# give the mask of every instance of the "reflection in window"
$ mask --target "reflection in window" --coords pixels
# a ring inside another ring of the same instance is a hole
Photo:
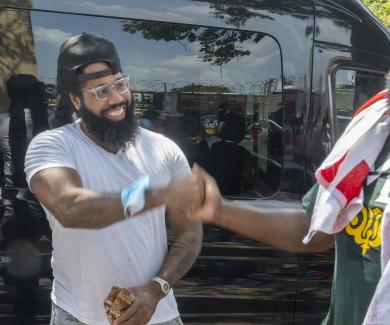
[[[162,133],[174,140],[184,152],[190,164],[197,163],[202,166],[216,178],[223,195],[270,196],[278,189],[281,170],[282,107],[281,94],[281,55],[276,42],[267,35],[253,32],[174,24],[63,15],[45,13],[34,12],[31,17],[40,78],[50,85],[54,84],[56,71],[56,59],[61,43],[70,36],[84,31],[103,34],[114,42],[120,55],[124,74],[129,76],[140,126]],[[55,92],[50,102],[55,103]]]
[[[26,177],[24,170],[24,159],[28,144],[32,137],[48,128],[48,122],[47,118],[48,108],[45,86],[37,77],[37,69],[33,36],[28,11],[0,9],[0,35],[2,46],[0,56],[0,179],[1,194],[0,203],[0,243],[2,250],[8,253],[2,255],[2,268],[0,279],[3,293],[4,303],[11,307],[2,313],[2,317],[17,316],[13,321],[25,324],[37,323],[33,314],[29,315],[28,311],[33,311],[40,304],[37,293],[41,292],[40,279],[48,276],[51,272],[49,267],[44,267],[42,262],[44,254],[37,249],[44,246],[51,234],[50,227],[40,204],[27,188]],[[31,1],[16,1],[19,3],[24,2],[31,5]]]
[[[345,129],[347,125],[352,118],[355,111],[370,98],[385,88],[385,75],[383,74],[354,70],[340,69],[336,71],[334,80],[336,117],[336,136],[339,137]]]

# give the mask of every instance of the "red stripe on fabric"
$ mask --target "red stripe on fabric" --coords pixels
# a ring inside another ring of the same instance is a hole
[[[353,117],[357,116],[359,113],[376,102],[384,98],[388,95],[388,90],[384,90],[374,96],[368,100],[354,113]]]
[[[362,186],[368,174],[370,169],[367,163],[363,160],[350,171],[336,187],[345,197],[348,205],[352,199],[359,196],[363,186]]]
[[[343,157],[334,164],[331,166],[325,169],[321,170],[321,174],[324,179],[329,183],[331,183],[335,177],[338,171],[339,167],[344,160],[346,156],[346,153]]]

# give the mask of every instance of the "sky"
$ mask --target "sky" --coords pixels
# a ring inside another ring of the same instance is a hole
[[[243,47],[251,51],[251,55],[236,59],[220,67],[205,63],[200,59],[199,44],[195,42],[191,43],[185,40],[180,42],[169,42],[144,39],[141,33],[131,34],[121,31],[124,21],[116,18],[107,18],[35,12],[31,12],[32,23],[39,74],[40,79],[48,83],[54,82],[56,73],[56,61],[60,46],[66,39],[81,32],[90,32],[102,34],[112,40],[116,46],[120,56],[124,73],[129,75],[133,86],[142,87],[154,81],[154,86],[165,83],[171,85],[179,83],[226,84],[231,85],[235,88],[249,89],[251,84],[258,83],[270,78],[280,79],[281,72],[280,61],[280,51],[275,41],[270,37],[265,37],[257,44],[252,41],[244,42]],[[87,1],[79,2],[79,6],[88,5]],[[118,10],[122,9],[118,3]],[[281,88],[281,81],[277,87]]]

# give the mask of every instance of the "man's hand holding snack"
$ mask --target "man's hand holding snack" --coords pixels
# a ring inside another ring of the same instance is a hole
[[[161,291],[158,285],[154,282],[151,282],[145,285],[127,289],[119,288],[114,286],[104,302],[106,313],[109,320],[112,325],[141,325],[146,324],[151,318],[155,311],[158,302],[165,296]],[[128,299],[125,302],[123,298]]]
[[[115,320],[120,317],[120,315],[135,301],[135,296],[128,290],[124,288],[120,288],[116,286],[113,286],[109,294],[104,301],[104,306],[107,317],[111,324]]]

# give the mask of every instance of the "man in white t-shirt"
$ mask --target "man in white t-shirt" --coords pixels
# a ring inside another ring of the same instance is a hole
[[[53,235],[53,251],[52,264],[54,279],[51,297],[53,304],[51,325],[76,324],[109,324],[102,304],[112,286],[127,288],[135,295],[135,301],[113,324],[139,325],[144,324],[181,324],[176,302],[170,287],[184,276],[193,264],[201,249],[202,229],[198,221],[187,223],[183,215],[195,210],[203,203],[204,187],[203,180],[191,172],[185,157],[178,147],[166,137],[138,127],[134,115],[134,102],[128,87],[128,79],[122,75],[119,58],[114,46],[108,39],[97,35],[83,33],[69,39],[62,45],[58,59],[57,84],[60,100],[56,109],[56,119],[69,121],[74,111],[80,120],[40,134],[32,140],[26,156],[25,169],[29,186],[44,208],[50,223]],[[175,236],[172,246],[168,251],[165,222],[165,213]]]

